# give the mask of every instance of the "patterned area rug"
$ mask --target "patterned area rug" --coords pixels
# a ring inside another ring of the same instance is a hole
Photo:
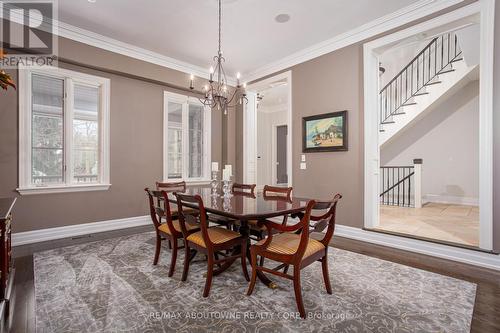
[[[236,263],[227,271],[214,278],[210,296],[205,299],[201,298],[206,268],[203,256],[198,255],[190,268],[188,281],[180,282],[183,254],[178,259],[178,266],[172,278],[167,277],[170,252],[165,246],[162,251],[158,266],[152,266],[155,236],[152,232],[35,253],[34,260],[37,332],[278,332],[469,332],[477,285],[452,278],[342,250],[330,249],[330,273],[334,295],[327,295],[323,283],[320,263],[315,263],[302,271],[302,286],[305,305],[309,318],[304,320],[298,318],[291,281],[273,277],[279,287],[273,290],[258,282],[252,296],[246,296],[247,283],[242,276],[240,265]]]

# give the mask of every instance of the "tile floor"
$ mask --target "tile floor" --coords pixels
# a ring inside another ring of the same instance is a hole
[[[434,203],[426,203],[421,209],[381,205],[380,225],[377,229],[394,232],[409,234],[413,236],[429,238],[449,242],[457,243],[477,247],[479,244],[479,207],[474,206]]]

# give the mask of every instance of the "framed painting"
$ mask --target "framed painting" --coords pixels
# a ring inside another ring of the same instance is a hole
[[[303,153],[314,152],[321,152],[344,151],[348,151],[347,132],[347,111],[339,111],[330,113],[306,117],[303,118]]]

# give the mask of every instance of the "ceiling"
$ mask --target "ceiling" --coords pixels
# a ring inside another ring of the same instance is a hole
[[[248,73],[303,49],[336,36],[416,2],[416,0],[250,0],[223,0],[223,52],[227,60],[225,67],[228,75],[233,77],[236,72]],[[59,0],[59,20],[77,27],[195,65],[208,68],[217,50],[217,0],[153,0],[143,1],[121,0],[98,0],[94,3],[84,0]],[[292,18],[286,23],[277,23],[274,18],[280,14],[287,14]]]

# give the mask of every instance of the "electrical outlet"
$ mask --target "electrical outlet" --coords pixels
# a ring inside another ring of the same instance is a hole
[[[307,163],[304,162],[300,163],[300,168],[301,170],[305,170],[306,168],[306,164]]]
[[[306,162],[306,156],[307,155],[303,154],[301,156],[301,162]]]

